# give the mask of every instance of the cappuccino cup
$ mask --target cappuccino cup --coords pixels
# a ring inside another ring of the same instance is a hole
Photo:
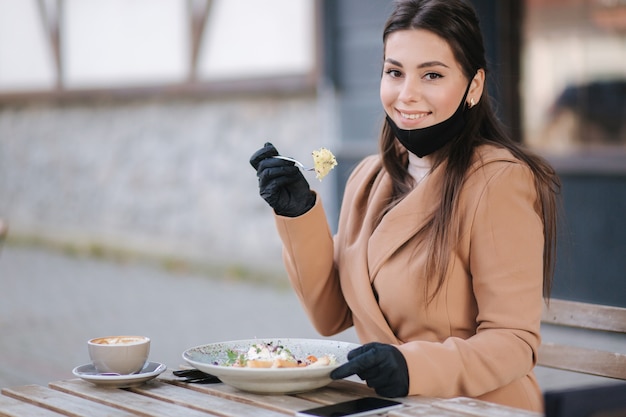
[[[150,347],[150,338],[143,336],[108,336],[95,338],[88,341],[88,350],[90,358],[94,366],[99,373],[111,373],[123,375],[133,374],[140,371],[145,364],[148,358]]]

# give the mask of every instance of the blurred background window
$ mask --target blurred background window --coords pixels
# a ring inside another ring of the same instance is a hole
[[[314,66],[314,2],[307,0],[265,0],[261,1],[239,0],[215,1],[208,19],[201,51],[199,66],[200,78],[209,80],[310,73]]]
[[[0,0],[0,91],[36,90],[53,88],[55,84],[56,73],[53,54],[49,44],[48,35],[40,17],[37,2],[33,0],[20,1],[10,0]]]
[[[522,113],[526,143],[547,153],[562,154],[617,146],[626,147],[626,0],[526,0],[526,14],[524,32],[522,66]]]
[[[187,75],[188,45],[185,2],[178,0],[75,0],[65,0],[62,18],[61,45],[64,63],[64,83],[67,88],[104,87],[114,87],[162,83],[170,83],[183,81]]]
[[[199,82],[213,82],[288,76],[310,76],[314,73],[316,53],[315,36],[316,19],[315,0],[14,0],[0,0],[0,95],[12,93],[116,89],[143,87],[189,85]]]

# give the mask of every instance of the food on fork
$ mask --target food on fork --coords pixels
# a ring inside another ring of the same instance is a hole
[[[337,164],[336,158],[335,157],[330,150],[322,147],[318,150],[312,152],[314,163],[314,169],[316,173],[316,177],[321,181]]]
[[[301,359],[296,358],[288,349],[281,345],[275,345],[271,342],[269,343],[253,343],[246,352],[233,350],[227,350],[228,360],[224,365],[235,367],[260,368],[284,368],[307,367],[315,367],[331,365],[337,363],[333,355],[326,355],[319,358],[313,355],[309,355],[305,358]]]

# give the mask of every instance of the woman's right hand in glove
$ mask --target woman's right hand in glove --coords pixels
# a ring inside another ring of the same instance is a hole
[[[315,195],[310,189],[309,185],[300,169],[292,162],[272,157],[280,155],[275,147],[269,142],[251,156],[250,163],[257,172],[260,195],[274,210],[277,215],[292,217],[300,216],[310,210],[315,205]]]

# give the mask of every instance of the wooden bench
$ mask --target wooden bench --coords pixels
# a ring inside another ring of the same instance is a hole
[[[548,341],[544,341],[539,349],[538,365],[551,368],[619,379],[626,380],[626,354],[569,345],[562,343],[555,343]],[[626,308],[584,303],[557,299],[552,299],[544,310],[541,323],[557,326],[592,330],[596,332],[604,332],[626,334]]]

